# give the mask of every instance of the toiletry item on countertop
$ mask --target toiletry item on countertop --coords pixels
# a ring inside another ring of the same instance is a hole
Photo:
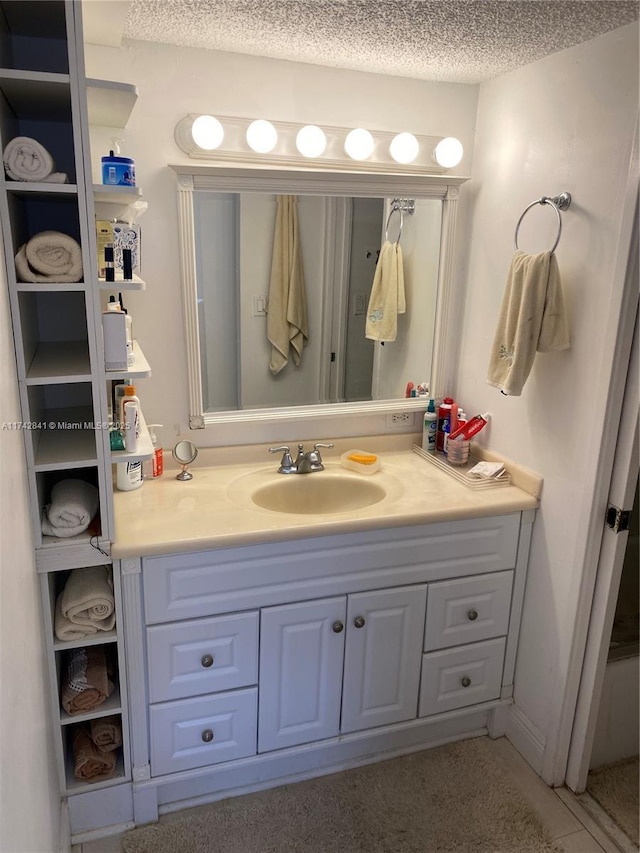
[[[414,389],[414,383],[412,382],[408,382],[405,391],[405,398],[410,398]]]
[[[422,449],[431,453],[435,453],[436,447],[436,437],[437,415],[435,408],[435,400],[430,399],[427,410],[424,415],[422,445]]]
[[[445,397],[442,402],[438,407],[437,414],[436,450],[442,452],[444,448],[444,424],[449,415],[451,408],[454,403],[453,397]]]
[[[154,451],[153,456],[143,461],[143,475],[145,479],[154,479],[162,475],[164,470],[163,459],[163,450],[158,441],[154,428],[164,426],[161,424],[148,424],[149,434]]]
[[[371,474],[379,470],[381,465],[379,457],[375,454],[365,451],[356,449],[352,449],[342,454],[340,460],[342,466],[359,473],[367,474]]]
[[[500,477],[504,473],[505,469],[504,463],[496,462],[481,461],[468,471],[468,474],[483,479],[495,479]]]
[[[130,491],[138,488],[143,485],[142,470],[142,464],[141,460],[136,460],[116,464],[116,486],[118,490],[125,491]]]
[[[455,431],[455,433],[451,433],[449,437],[449,441],[453,441],[461,438],[465,440],[470,439],[483,429],[491,417],[489,413],[479,414],[473,417]]]

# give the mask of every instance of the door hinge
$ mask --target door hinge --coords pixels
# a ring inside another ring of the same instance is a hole
[[[623,532],[629,529],[631,510],[623,510],[613,505],[609,505],[606,514],[606,524],[616,533]]]

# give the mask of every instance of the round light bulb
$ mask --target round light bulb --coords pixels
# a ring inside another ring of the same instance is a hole
[[[218,148],[222,142],[224,137],[224,130],[219,120],[212,116],[208,115],[200,115],[193,123],[191,131],[192,137],[195,143],[201,148],[207,150],[212,150]]]
[[[322,129],[314,125],[308,125],[300,129],[296,137],[296,146],[300,154],[306,157],[315,157],[319,156],[324,152],[327,142],[326,136]]]
[[[438,164],[444,168],[451,168],[459,164],[462,159],[463,153],[463,147],[461,143],[457,138],[449,137],[441,140],[437,145],[434,151],[434,158]]]
[[[277,142],[278,136],[276,129],[271,123],[265,120],[256,120],[251,123],[247,129],[246,136],[247,142],[251,149],[257,153],[268,153],[273,150]]]
[[[346,152],[352,159],[359,160],[365,160],[371,155],[374,149],[374,138],[368,130],[362,128],[358,128],[351,131],[346,137],[344,147]]]
[[[395,136],[391,142],[389,148],[390,154],[395,161],[402,164],[409,164],[415,160],[419,152],[419,145],[418,141],[414,135],[406,131]]]

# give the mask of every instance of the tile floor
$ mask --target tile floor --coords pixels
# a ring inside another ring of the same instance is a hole
[[[580,799],[567,789],[551,789],[539,778],[505,737],[492,742],[496,757],[511,776],[514,783],[536,812],[552,838],[567,853],[627,853],[625,846],[617,846],[582,805]],[[123,853],[120,835],[76,845],[72,853]],[[175,820],[179,813],[160,817],[160,822]]]

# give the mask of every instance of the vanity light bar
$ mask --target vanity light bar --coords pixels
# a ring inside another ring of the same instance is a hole
[[[346,168],[367,171],[440,174],[458,164],[462,158],[462,144],[450,137],[431,136],[366,129],[311,125],[223,116],[202,116],[198,114],[188,114],[176,124],[174,135],[177,146],[192,159],[261,164],[277,164],[296,167],[313,163],[313,167]],[[447,160],[439,155],[446,148]]]

